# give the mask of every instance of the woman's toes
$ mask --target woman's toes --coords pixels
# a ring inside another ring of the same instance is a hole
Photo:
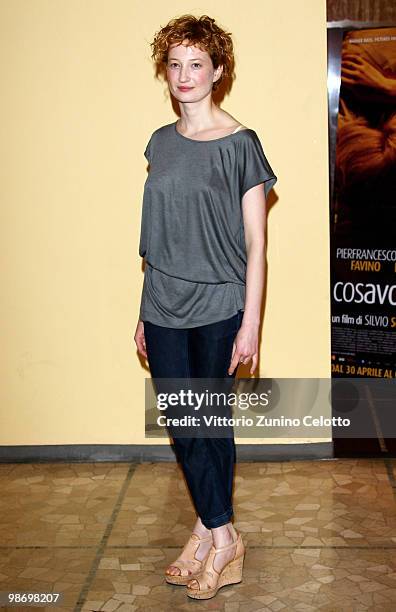
[[[178,567],[174,566],[169,566],[167,570],[167,574],[170,575],[174,576],[176,575],[180,575],[180,570]],[[175,571],[176,570],[178,571]]]
[[[199,588],[199,584],[197,580],[196,579],[192,579],[194,580],[189,581],[187,585],[189,589],[190,588],[193,589],[197,589]]]

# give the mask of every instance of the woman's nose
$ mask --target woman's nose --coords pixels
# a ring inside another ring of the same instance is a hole
[[[179,81],[184,82],[189,80],[188,68],[187,67],[181,69],[179,75]]]

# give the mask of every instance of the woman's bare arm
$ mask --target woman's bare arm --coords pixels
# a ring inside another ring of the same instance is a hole
[[[252,359],[250,373],[253,374],[256,369],[258,361],[258,336],[260,320],[260,315],[264,284],[265,272],[265,249],[266,202],[263,183],[253,187],[243,195],[242,208],[247,256],[246,287],[245,308],[241,327],[236,337],[230,366],[228,371],[231,375],[241,360],[246,365]]]

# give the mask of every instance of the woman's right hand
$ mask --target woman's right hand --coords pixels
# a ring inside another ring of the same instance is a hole
[[[139,355],[140,354],[147,359],[146,345],[145,341],[144,330],[144,322],[139,319],[136,329],[135,333],[134,338],[138,351]]]

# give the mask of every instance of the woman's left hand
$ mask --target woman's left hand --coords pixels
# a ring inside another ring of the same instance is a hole
[[[250,326],[243,323],[236,336],[233,346],[233,350],[230,365],[227,373],[231,376],[239,363],[243,363],[245,365],[252,361],[252,365],[250,370],[250,374],[253,374],[257,366],[258,360],[258,326]]]

